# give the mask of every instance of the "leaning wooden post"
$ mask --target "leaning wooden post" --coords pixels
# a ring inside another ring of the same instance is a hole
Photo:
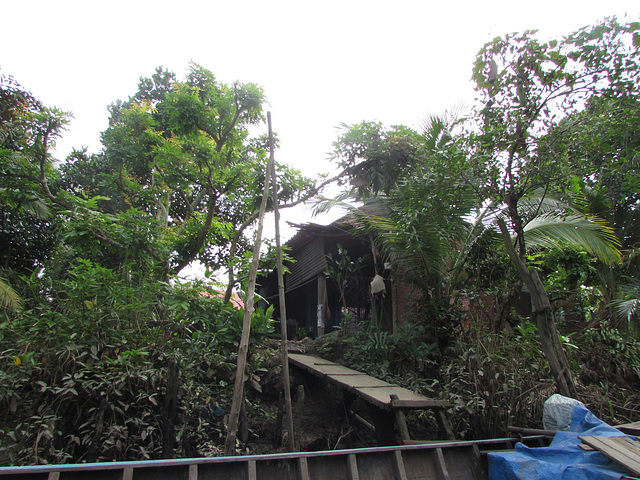
[[[233,455],[235,451],[239,417],[244,396],[244,382],[251,325],[251,319],[254,309],[254,295],[260,252],[264,216],[266,209],[269,192],[270,175],[272,169],[273,155],[271,155],[265,173],[265,180],[263,194],[258,217],[258,224],[248,285],[244,312],[242,333],[238,353],[237,366],[232,405],[229,417],[228,429],[225,444],[225,455]]]
[[[295,450],[293,417],[290,384],[287,343],[288,339],[287,318],[285,298],[285,291],[283,277],[283,265],[279,223],[280,219],[277,189],[277,180],[275,166],[273,137],[270,112],[267,113],[269,137],[269,146],[271,154],[270,160],[270,164],[272,168],[271,177],[272,184],[273,206],[275,218],[275,230],[278,286],[282,339],[282,358],[283,366],[282,370],[285,402],[285,409],[287,413],[287,422],[288,436],[287,443],[289,451]]]

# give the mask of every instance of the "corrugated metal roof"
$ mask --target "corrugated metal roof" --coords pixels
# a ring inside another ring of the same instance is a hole
[[[355,214],[351,213],[327,226],[313,223],[298,224],[288,223],[300,230],[285,244],[291,249],[291,255],[296,259],[295,263],[289,265],[290,273],[285,276],[285,290],[288,292],[307,283],[325,271],[327,266],[326,258],[327,248],[331,249],[339,239],[350,238],[359,238],[357,227],[362,226],[361,221]],[[382,214],[386,211],[378,200],[369,202],[359,209],[367,214],[378,215]],[[326,238],[329,243],[325,245]]]
[[[327,266],[324,248],[324,238],[320,235],[302,244],[296,251],[296,262],[289,267],[291,273],[285,277],[285,287],[288,292],[306,283],[324,272]]]

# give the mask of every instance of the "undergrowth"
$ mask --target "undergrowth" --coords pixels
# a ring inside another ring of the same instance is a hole
[[[231,403],[237,347],[240,337],[243,312],[224,302],[214,287],[201,282],[165,284],[158,282],[152,290],[149,283],[137,283],[88,262],[80,262],[64,279],[51,281],[45,290],[38,275],[23,279],[21,294],[26,306],[20,311],[6,312],[0,323],[0,465],[11,465],[151,459],[200,456],[216,450],[225,441],[224,417]],[[257,343],[273,333],[271,311],[257,309],[252,318],[252,341]],[[254,353],[249,360],[250,383],[259,387],[262,363],[271,355]]]
[[[509,436],[508,425],[541,429],[544,401],[557,391],[539,342],[536,326],[527,320],[507,331],[494,333],[480,325],[452,329],[450,333],[451,342],[445,347],[431,343],[425,326],[404,323],[395,335],[364,328],[352,335],[341,332],[328,335],[316,342],[314,353],[398,385],[404,386],[427,396],[447,401],[451,406],[447,412],[455,434],[459,439],[476,439]],[[576,380],[581,401],[599,417],[612,424],[634,421],[640,416],[639,400],[640,374],[640,343],[613,328],[603,326],[576,335],[561,335]],[[428,416],[415,413],[410,420],[430,422]]]

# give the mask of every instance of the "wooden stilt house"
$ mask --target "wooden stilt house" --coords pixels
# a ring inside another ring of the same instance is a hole
[[[317,337],[341,327],[353,328],[363,321],[375,320],[381,323],[384,329],[393,332],[402,320],[398,318],[398,305],[406,302],[401,298],[402,292],[392,280],[390,266],[383,261],[370,236],[362,233],[353,226],[353,221],[342,219],[328,225],[309,224],[293,225],[300,230],[286,243],[287,255],[294,261],[285,263],[289,271],[284,278],[288,328],[289,338],[306,336]],[[273,273],[267,279],[259,293],[270,303],[278,304],[277,279]],[[374,295],[371,292],[371,282],[377,274],[383,282],[385,290]],[[346,280],[344,273],[339,279],[335,273],[341,267],[349,264]],[[347,325],[340,325],[345,316],[350,319]],[[334,266],[332,275],[330,266]]]

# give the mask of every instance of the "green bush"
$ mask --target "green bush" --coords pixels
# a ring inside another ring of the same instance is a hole
[[[599,327],[585,330],[583,334],[586,342],[592,346],[600,346],[606,349],[600,360],[607,360],[603,365],[606,373],[614,373],[623,377],[636,381],[640,381],[640,342],[628,334],[624,334],[617,329],[609,327],[604,324]]]
[[[170,456],[197,456],[223,440],[224,430],[219,412],[228,408],[235,371],[235,357],[240,336],[243,311],[224,301],[215,286],[203,282],[167,283],[132,278],[84,260],[77,260],[64,277],[51,278],[44,271],[22,279],[21,292],[26,307],[8,315],[0,323],[0,460],[13,465],[74,462],[155,459]],[[273,333],[272,308],[265,310],[257,309],[252,318],[254,342]],[[250,371],[261,367],[254,358]]]

